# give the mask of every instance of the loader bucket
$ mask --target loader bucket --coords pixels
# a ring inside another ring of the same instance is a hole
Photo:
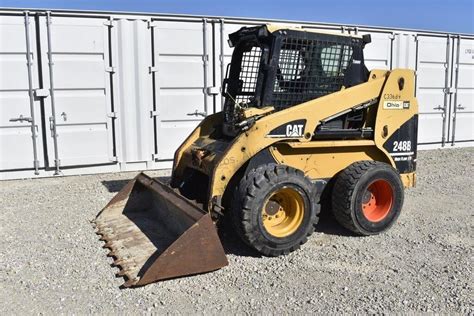
[[[124,276],[126,280],[122,287],[133,287],[140,286],[161,280],[211,271],[218,269],[228,264],[225,254],[210,214],[182,196],[166,185],[140,173],[123,188],[108,204],[99,214],[95,220],[98,233],[106,243],[105,246],[111,250],[109,255],[115,259],[113,264],[121,269],[117,276]]]

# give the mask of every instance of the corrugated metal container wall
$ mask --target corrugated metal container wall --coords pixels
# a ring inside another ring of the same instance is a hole
[[[233,51],[227,44],[227,35],[244,26],[261,24],[268,21],[230,18],[129,14],[114,14],[55,11],[57,12],[0,10],[0,179],[5,179],[63,174],[76,174],[169,168],[176,148],[204,117],[222,109],[221,83]],[[370,33],[373,41],[365,49],[366,63],[369,69],[416,68],[417,80],[416,92],[420,105],[419,142],[422,148],[435,148],[450,145],[472,145],[474,141],[474,37],[469,35],[462,36],[438,32],[399,30],[371,27],[349,27],[338,25],[283,21],[306,28],[365,34]]]

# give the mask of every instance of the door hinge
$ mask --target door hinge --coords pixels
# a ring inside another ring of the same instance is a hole
[[[117,112],[110,112],[106,115],[110,118],[117,118],[118,116]]]
[[[218,87],[208,87],[206,92],[207,92],[208,95],[218,95],[220,92],[220,88]]]
[[[147,23],[147,27],[149,28],[153,28],[158,26],[158,23],[155,21],[148,20]]]
[[[150,111],[150,117],[152,118],[158,116],[159,116],[159,115],[158,111]]]
[[[158,71],[158,67],[156,66],[149,66],[148,69],[149,73],[153,73]]]
[[[113,27],[114,25],[114,18],[112,17],[111,16],[108,20],[103,23],[105,26]]]
[[[34,91],[36,99],[37,98],[44,97],[48,97],[49,95],[49,90],[47,89],[35,89]]]
[[[159,160],[159,157],[157,153],[153,153],[155,154],[152,154],[152,160],[156,162],[157,161]]]
[[[445,94],[452,94],[456,93],[456,88],[453,87],[449,87],[444,89]]]
[[[112,162],[118,162],[118,157],[116,156],[111,156],[113,157],[109,157],[109,160]]]
[[[106,72],[112,73],[112,74],[116,72],[116,67],[112,66],[106,66],[105,69]]]

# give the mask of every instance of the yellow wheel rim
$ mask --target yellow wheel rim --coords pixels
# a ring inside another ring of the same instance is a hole
[[[299,192],[292,188],[286,187],[278,190],[271,195],[266,201],[263,206],[262,213],[262,219],[265,230],[272,236],[280,238],[288,236],[294,233],[300,226],[303,220],[305,209],[303,198]]]

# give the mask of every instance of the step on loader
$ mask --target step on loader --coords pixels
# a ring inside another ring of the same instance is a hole
[[[227,259],[215,228],[214,220],[227,215],[238,234],[247,245],[266,256],[285,255],[297,249],[308,240],[317,222],[323,196],[328,196],[333,214],[340,224],[355,234],[364,235],[378,234],[392,226],[400,214],[404,197],[404,188],[415,186],[418,105],[415,96],[414,71],[405,69],[367,71],[364,61],[363,49],[371,40],[369,35],[344,34],[274,25],[263,25],[255,27],[245,27],[229,35],[229,43],[234,49],[221,92],[225,99],[223,111],[207,116],[175,152],[171,181],[168,185],[140,174],[123,188],[98,215],[95,222],[100,234],[126,281],[125,287],[141,286],[156,281],[215,270],[227,265]]]

